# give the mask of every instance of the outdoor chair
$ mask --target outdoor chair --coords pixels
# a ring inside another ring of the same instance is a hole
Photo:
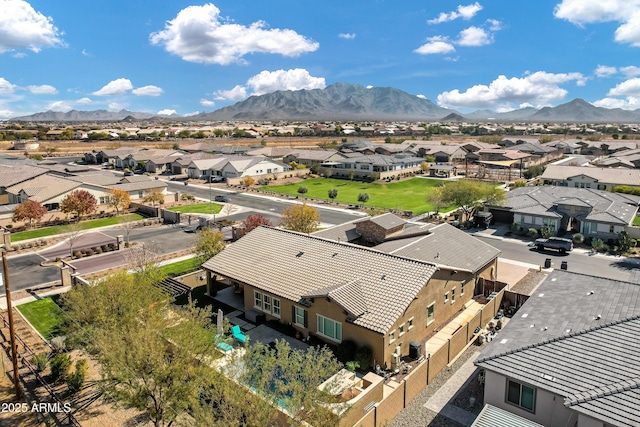
[[[248,341],[249,337],[243,333],[238,325],[234,325],[231,330],[232,334],[233,337],[239,342],[244,344]]]
[[[225,353],[229,352],[229,351],[233,350],[233,346],[225,341],[224,340],[224,335],[216,335],[215,337],[215,341],[217,342],[216,346]]]

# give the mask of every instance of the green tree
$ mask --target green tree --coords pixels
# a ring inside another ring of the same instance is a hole
[[[316,230],[320,223],[320,217],[317,209],[304,203],[303,205],[297,204],[293,205],[285,209],[282,213],[282,220],[281,224],[285,229],[305,233],[310,233]]]
[[[204,261],[208,260],[220,252],[225,249],[226,245],[224,241],[224,235],[219,231],[206,227],[198,232],[197,239],[195,246],[195,253]]]
[[[130,203],[130,195],[128,192],[121,189],[111,189],[109,192],[108,205],[115,209],[117,214],[119,215],[121,211],[125,210],[129,207]]]
[[[305,423],[316,426],[338,426],[339,417],[334,416],[326,404],[335,402],[332,392],[337,384],[330,384],[329,389],[321,390],[317,387],[328,378],[337,373],[341,366],[327,347],[309,347],[305,352],[291,348],[286,340],[276,340],[275,348],[268,347],[260,343],[256,343],[248,348],[244,363],[245,368],[241,376],[245,383],[253,384],[257,392],[273,402],[278,402],[287,409],[293,419],[297,423]]]
[[[308,188],[305,186],[299,186],[297,190],[298,194],[303,195],[307,193],[308,192]]]
[[[367,203],[369,199],[369,194],[367,193],[359,193],[358,196],[357,200],[363,205]]]
[[[433,206],[435,213],[439,213],[440,209],[445,206],[443,199],[444,198],[443,193],[443,186],[439,187],[436,187],[427,198],[427,202]]]
[[[441,188],[442,202],[447,205],[453,205],[462,209],[465,215],[465,219],[469,219],[473,211],[478,204],[485,202],[489,205],[497,206],[502,204],[506,199],[506,195],[504,191],[498,188],[493,185],[477,181],[463,180],[452,181]]]
[[[60,205],[60,210],[65,213],[72,213],[76,215],[78,219],[85,215],[89,214],[95,211],[97,207],[97,199],[92,194],[85,190],[75,190],[63,199]]]
[[[334,188],[328,190],[328,197],[333,201],[336,197],[337,199],[338,193],[338,189]]]
[[[636,240],[631,237],[626,231],[622,231],[617,234],[617,239],[618,245],[620,252],[625,253],[629,252],[633,248],[636,246]]]
[[[177,312],[171,305],[172,299],[144,277],[122,272],[89,286],[75,287],[62,297],[67,322],[64,331],[76,345],[81,345],[94,355],[100,364],[102,377],[100,388],[110,397],[124,405],[144,412],[153,426],[169,426],[181,417],[188,416],[186,412],[197,413],[197,408],[206,404],[201,398],[201,391],[216,381],[220,375],[205,362],[218,358],[211,330],[210,313],[189,307]]]
[[[29,228],[32,228],[34,219],[36,221],[40,221],[48,211],[42,204],[37,201],[28,199],[23,202],[15,208],[13,216],[11,221],[19,221],[28,220]]]

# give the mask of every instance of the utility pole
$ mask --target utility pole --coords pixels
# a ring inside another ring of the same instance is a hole
[[[6,295],[8,315],[10,338],[11,352],[11,356],[13,368],[13,375],[15,391],[17,399],[21,399],[22,395],[19,380],[18,360],[17,349],[13,319],[12,307],[8,269],[8,265],[6,256],[6,252],[3,247],[2,252],[3,276]]]

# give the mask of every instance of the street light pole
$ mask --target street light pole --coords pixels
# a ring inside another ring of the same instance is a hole
[[[6,257],[6,252],[3,247],[2,253],[3,275],[7,304],[9,327],[12,363],[13,367],[13,375],[15,391],[17,399],[20,399],[22,394],[19,382],[19,376],[17,354],[17,349],[13,319],[11,296],[8,269],[8,265]]]
[[[209,177],[208,175],[209,185],[209,189],[210,207],[210,216],[212,213],[212,195],[211,180],[212,176],[211,175],[211,171],[209,171]]]

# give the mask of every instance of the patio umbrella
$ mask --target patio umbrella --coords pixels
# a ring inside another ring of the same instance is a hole
[[[218,309],[217,318],[217,325],[216,323],[217,329],[217,334],[221,335],[224,333],[223,328],[223,313],[222,309]]]

